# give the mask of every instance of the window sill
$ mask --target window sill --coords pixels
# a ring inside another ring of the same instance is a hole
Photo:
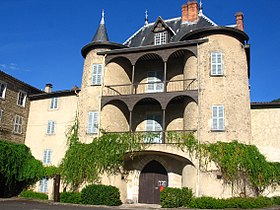
[[[211,132],[215,133],[226,132],[226,130],[225,129],[221,130],[223,129],[216,129],[218,130],[211,129]]]
[[[26,108],[25,104],[24,106],[22,105],[17,104],[17,106],[21,107],[22,108]]]
[[[101,84],[92,84],[89,86],[101,86]]]
[[[215,74],[210,74],[210,77],[225,77],[225,75],[223,74],[219,74],[213,75]]]
[[[85,134],[90,135],[97,135],[99,133],[95,132],[97,133],[88,133],[88,132]]]

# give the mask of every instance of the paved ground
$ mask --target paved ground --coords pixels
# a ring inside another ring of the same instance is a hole
[[[25,199],[20,199],[14,198],[16,199],[0,199],[0,210],[112,210],[135,210],[139,209],[143,210],[150,209],[157,210],[155,209],[160,209],[160,205],[151,205],[141,204],[131,205],[129,204],[116,207],[98,206],[89,206],[70,204],[64,204],[56,203],[45,201],[36,201]]]
[[[70,204],[65,204],[55,203],[48,201],[36,201],[24,199],[20,199],[16,198],[14,199],[0,199],[0,210],[149,210],[160,210],[158,209],[163,210],[166,208],[160,208],[160,206],[158,205],[140,204],[127,204],[120,206],[116,207],[98,206],[89,206]],[[276,207],[266,208],[266,210],[280,210],[280,206]],[[185,210],[182,208],[178,209],[173,209],[173,210]],[[167,210],[172,210],[171,208]]]

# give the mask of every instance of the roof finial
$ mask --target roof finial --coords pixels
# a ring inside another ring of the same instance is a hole
[[[145,14],[145,25],[149,24],[148,23],[148,11],[146,9]]]
[[[102,12],[102,16],[100,24],[105,24],[105,13],[103,8]]]
[[[199,14],[202,15],[203,13],[203,5],[202,0],[200,0],[199,7]]]

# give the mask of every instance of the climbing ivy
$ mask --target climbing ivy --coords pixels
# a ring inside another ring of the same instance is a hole
[[[130,133],[107,133],[103,131],[103,133],[101,137],[93,139],[92,143],[88,144],[84,144],[79,142],[78,133],[78,124],[75,124],[72,129],[70,136],[68,138],[69,142],[69,148],[64,157],[60,166],[61,174],[63,181],[67,184],[72,187],[72,190],[76,190],[82,184],[86,182],[92,183],[100,181],[100,175],[105,172],[110,174],[117,173],[123,173],[124,167],[124,158],[127,154],[131,159],[135,154],[135,152],[143,150],[147,145],[145,144],[140,144],[140,139],[144,139],[143,135],[134,135]]]
[[[267,187],[272,186],[280,185],[280,163],[276,162],[268,162],[264,156],[259,152],[258,148],[254,145],[248,145],[239,143],[237,141],[227,142],[205,143],[199,144],[196,139],[195,141],[192,137],[189,142],[187,139],[177,146],[190,152],[190,154],[194,154],[199,157],[201,170],[207,170],[207,168],[211,162],[214,162],[221,174],[224,182],[233,185],[238,183],[249,184],[254,192],[259,196]],[[247,192],[242,192],[245,193],[245,197]],[[245,186],[244,189],[246,191]]]

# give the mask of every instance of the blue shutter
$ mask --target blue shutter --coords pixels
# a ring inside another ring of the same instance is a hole
[[[93,64],[92,80],[92,84],[95,85],[99,85],[101,84],[102,76],[102,69],[103,65],[101,64]]]
[[[224,130],[224,120],[225,122],[224,113],[224,106],[220,105],[222,106],[213,106],[212,109],[212,130]]]
[[[46,149],[45,151],[44,149],[43,159],[43,163],[46,164],[50,164],[51,163],[51,159],[52,151],[50,149]]]
[[[98,125],[98,112],[89,112],[88,115],[88,126],[87,133],[93,134],[91,133],[97,133]]]

